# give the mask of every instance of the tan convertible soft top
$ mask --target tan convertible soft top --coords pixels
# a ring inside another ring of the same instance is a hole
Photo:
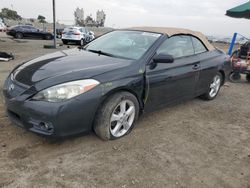
[[[161,33],[166,34],[170,37],[174,35],[183,34],[187,34],[192,35],[197,37],[202,41],[209,51],[211,51],[215,49],[214,47],[201,32],[194,31],[187,29],[176,28],[158,27],[133,27],[128,29],[133,30],[134,30],[150,32]]]

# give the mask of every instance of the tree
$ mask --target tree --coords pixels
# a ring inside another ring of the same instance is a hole
[[[44,16],[40,15],[39,15],[37,19],[38,19],[40,23],[46,23],[46,19],[45,21],[46,18]]]
[[[87,16],[85,21],[85,25],[88,26],[92,27],[97,25],[95,21],[91,16],[92,15],[88,16]]]
[[[30,18],[30,22],[34,23],[35,21],[35,19],[34,18]]]
[[[75,20],[75,24],[79,26],[85,26],[84,17],[84,12],[82,8],[81,9],[77,7],[74,13]]]
[[[80,20],[76,19],[75,22],[76,25],[79,26],[84,27],[85,25],[85,24],[84,20]]]
[[[22,17],[19,15],[18,15],[16,11],[6,8],[2,8],[1,12],[0,13],[0,17],[13,20],[22,20]]]

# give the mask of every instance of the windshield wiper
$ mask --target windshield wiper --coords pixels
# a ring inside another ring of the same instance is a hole
[[[105,52],[104,52],[100,50],[95,50],[87,49],[87,51],[88,51],[99,54],[99,55],[103,55],[111,57],[117,57],[115,55]]]

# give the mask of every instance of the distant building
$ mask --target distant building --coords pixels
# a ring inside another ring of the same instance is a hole
[[[77,7],[74,13],[75,21],[75,25],[80,26],[85,26],[94,27],[92,26],[100,27],[104,27],[105,19],[106,19],[106,15],[104,11],[102,10],[100,11],[99,9],[96,13],[96,20],[92,18],[92,16],[91,14],[84,19],[84,12],[83,8],[79,9],[81,8]]]
[[[96,14],[96,19],[97,25],[103,27],[105,22],[106,16],[105,12],[103,10],[99,11],[99,9]]]

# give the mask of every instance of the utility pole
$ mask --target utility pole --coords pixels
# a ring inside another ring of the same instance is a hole
[[[55,5],[55,0],[53,0],[53,24],[54,38],[54,48],[56,48],[56,18]]]

